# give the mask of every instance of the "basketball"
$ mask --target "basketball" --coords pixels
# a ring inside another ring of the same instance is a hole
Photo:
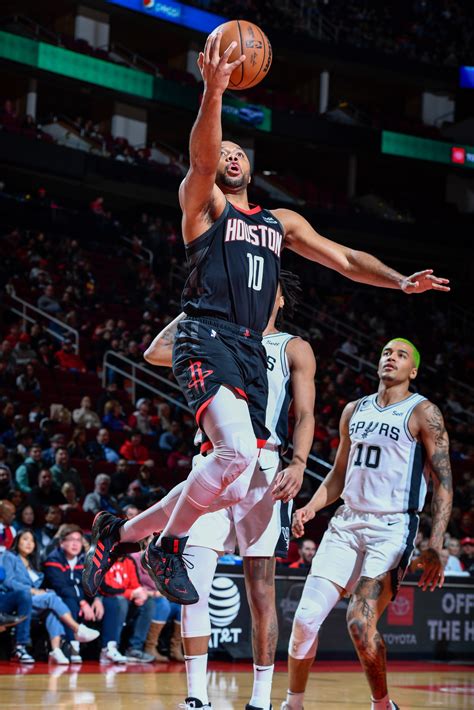
[[[272,62],[272,50],[271,45],[266,35],[256,24],[243,20],[233,20],[225,23],[216,28],[213,32],[222,31],[220,50],[221,55],[234,40],[238,44],[229,57],[229,63],[238,59],[241,54],[246,54],[246,60],[232,73],[228,88],[235,90],[242,90],[251,88],[263,80],[268,73]]]

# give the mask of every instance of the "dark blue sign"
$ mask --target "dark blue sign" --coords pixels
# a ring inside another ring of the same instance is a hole
[[[474,66],[460,66],[460,88],[469,88],[474,89]]]
[[[167,21],[209,34],[213,30],[221,24],[227,21],[227,19],[218,15],[185,5],[185,4],[171,0],[106,0],[111,4],[119,5],[128,9],[143,13],[154,18]]]

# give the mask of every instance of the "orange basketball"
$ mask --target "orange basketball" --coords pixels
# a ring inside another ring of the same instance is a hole
[[[232,41],[237,42],[237,46],[233,51],[228,59],[229,63],[239,58],[241,54],[246,54],[246,60],[232,73],[229,85],[230,89],[241,90],[250,88],[258,84],[268,74],[272,61],[272,50],[271,45],[266,35],[256,24],[243,20],[233,20],[225,23],[216,28],[213,32],[222,31],[220,50],[221,55],[228,47]]]

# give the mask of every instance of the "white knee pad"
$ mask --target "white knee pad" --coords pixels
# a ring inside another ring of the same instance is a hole
[[[319,577],[309,576],[306,581],[301,599],[294,618],[289,644],[289,655],[298,660],[308,659],[314,657],[316,652],[319,630],[322,624],[339,599],[340,593],[337,587],[330,581]]]
[[[195,605],[182,605],[182,636],[186,638],[191,637],[203,637],[210,636],[211,632],[211,626],[209,612],[208,601],[218,559],[217,551],[202,547],[188,546],[185,551],[193,565],[189,572],[189,577],[199,594],[199,600]]]

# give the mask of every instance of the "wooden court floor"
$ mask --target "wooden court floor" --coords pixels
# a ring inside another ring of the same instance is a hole
[[[61,667],[38,663],[32,669],[3,662],[0,666],[0,709],[5,710],[24,708],[48,708],[52,710],[68,710],[75,708],[82,710],[175,710],[184,699],[186,691],[184,668],[178,664],[147,666],[130,665],[125,667],[115,666],[100,667],[98,663],[85,663],[81,666]],[[402,710],[429,708],[473,710],[474,706],[474,668],[468,666],[405,661],[389,665],[389,680],[392,696]],[[316,664],[309,685],[305,710],[370,708],[369,696],[365,680],[356,662],[321,662]],[[247,663],[210,663],[209,689],[213,710],[243,710],[249,699],[252,680],[252,666]],[[279,710],[286,693],[286,665],[280,662],[276,667],[272,700],[274,710]]]

